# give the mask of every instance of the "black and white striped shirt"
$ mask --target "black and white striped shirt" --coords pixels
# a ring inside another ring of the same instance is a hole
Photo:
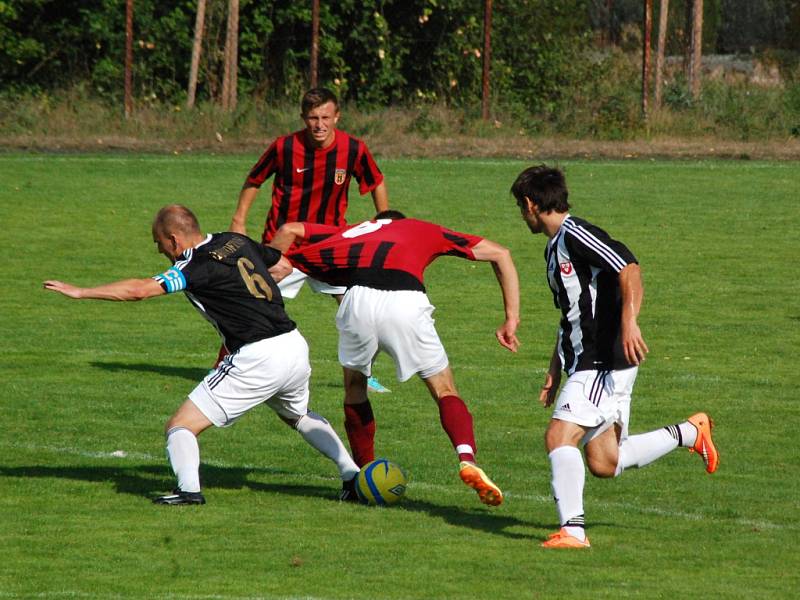
[[[562,311],[558,342],[558,350],[564,370],[568,374],[583,370],[616,370],[630,367],[623,353],[620,339],[621,295],[617,274],[627,265],[638,261],[624,244],[611,238],[605,231],[582,219],[567,215],[557,233],[549,242],[545,250],[548,282],[553,293],[555,305]]]

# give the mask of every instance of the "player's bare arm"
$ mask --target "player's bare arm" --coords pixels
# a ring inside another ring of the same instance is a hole
[[[630,364],[639,365],[644,359],[649,350],[642,336],[637,320],[640,310],[643,297],[643,287],[640,268],[638,264],[632,263],[622,269],[618,274],[622,300],[621,323],[621,342],[626,359]]]
[[[384,180],[374,189],[373,189],[371,193],[376,212],[376,214],[389,209],[389,204],[388,193]]]
[[[245,183],[240,193],[236,210],[232,218],[230,226],[230,231],[246,235],[246,224],[249,211],[259,192],[259,188],[249,184]]]
[[[561,378],[562,366],[558,351],[557,341],[553,352],[548,370],[545,376],[545,382],[540,391],[539,399],[542,405],[546,408],[551,406],[555,400],[560,384]]]
[[[279,282],[293,272],[293,268],[289,260],[285,256],[281,256],[280,260],[269,268],[268,271],[275,282]]]
[[[516,352],[519,346],[519,341],[516,336],[516,331],[520,321],[519,314],[519,281],[517,272],[509,249],[490,240],[483,239],[471,249],[476,260],[491,262],[494,271],[502,291],[506,318],[504,323],[497,329],[495,334],[500,344],[512,352]]]
[[[166,293],[158,282],[151,278],[144,279],[128,279],[88,288],[75,286],[56,280],[45,281],[43,285],[45,289],[60,293],[74,299],[95,299],[115,301],[137,301],[156,296],[162,295]]]
[[[283,224],[277,231],[268,245],[276,249],[285,254],[289,249],[297,238],[305,238],[305,226],[300,222],[291,222]]]

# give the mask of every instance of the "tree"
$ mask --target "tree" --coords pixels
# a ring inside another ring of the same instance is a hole
[[[197,82],[203,35],[206,3],[206,0],[198,0],[198,5],[196,15],[195,27],[191,58],[190,73],[187,95],[187,108],[193,108],[195,101]]]
[[[692,98],[696,100],[699,98],[701,83],[702,38],[703,14],[703,0],[693,0],[692,5],[692,21],[690,51],[690,56],[687,79],[689,84],[689,88]]]
[[[221,101],[223,110],[230,111],[235,110],[237,103],[238,71],[238,22],[239,4],[238,0],[229,0],[228,5],[228,13],[226,39],[224,53],[224,68],[222,92],[222,97]]]
[[[663,73],[668,22],[669,0],[660,0],[659,15],[659,23],[655,72],[654,106],[657,109],[661,108],[663,83]]]

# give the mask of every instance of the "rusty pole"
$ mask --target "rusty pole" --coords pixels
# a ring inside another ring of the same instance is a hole
[[[124,76],[124,108],[125,118],[127,119],[131,116],[133,108],[132,93],[132,75],[133,53],[133,10],[134,0],[126,0],[126,32],[125,53]]]
[[[643,26],[644,30],[643,41],[642,74],[642,112],[645,122],[648,118],[649,88],[651,53],[652,14],[653,4],[653,0],[644,0],[644,21]]]
[[[484,11],[484,36],[483,59],[482,86],[482,120],[489,120],[490,96],[490,69],[491,47],[492,2],[492,0],[485,0]]]
[[[319,0],[312,0],[312,11],[311,20],[312,30],[310,56],[310,87],[314,88],[318,87],[318,64],[319,42]]]

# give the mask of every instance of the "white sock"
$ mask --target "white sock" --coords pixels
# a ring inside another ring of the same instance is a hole
[[[168,430],[166,449],[170,463],[178,481],[178,489],[187,492],[200,492],[199,469],[199,448],[196,436],[186,428],[176,427]]]
[[[565,528],[569,534],[583,541],[586,537],[583,527],[584,522],[583,491],[585,480],[585,468],[582,455],[578,448],[570,446],[561,446],[550,452],[549,457],[551,463],[552,475],[551,484],[561,526]]]
[[[642,434],[632,436],[623,441],[619,447],[619,458],[615,476],[621,475],[624,470],[632,467],[641,468],[667,454],[679,446],[680,433],[674,430],[677,426],[670,426]]]
[[[300,418],[295,425],[296,429],[304,439],[308,443],[322,454],[330,459],[336,464],[342,479],[347,480],[352,479],[360,470],[346,449],[339,437],[327,421],[321,416],[309,410],[306,415]]]

